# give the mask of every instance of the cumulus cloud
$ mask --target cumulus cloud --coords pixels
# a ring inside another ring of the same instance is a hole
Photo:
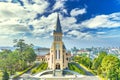
[[[29,23],[32,24],[34,27],[34,29],[32,33],[36,36],[38,36],[42,35],[42,37],[44,33],[44,36],[52,36],[52,33],[56,24],[57,14],[56,12],[54,13],[49,14],[46,18],[46,16],[42,16],[39,20],[34,20],[31,22]],[[78,29],[79,28],[80,30],[79,25],[80,24],[76,24],[77,19],[74,17],[65,17],[61,14],[59,14],[61,25],[64,33],[65,32],[66,32],[72,29]]]
[[[57,15],[57,13],[53,13],[51,14],[46,17],[47,16],[43,16],[38,20],[34,20],[29,23],[31,24],[35,27],[34,28],[33,32],[32,32],[34,36],[38,36],[42,35],[42,37],[44,33],[45,36],[51,35],[49,33],[53,31],[54,29],[55,24]]]
[[[32,16],[33,18],[33,14],[29,15],[29,13],[21,6],[17,4],[9,3],[0,2],[1,7],[0,8],[0,18],[1,16],[0,21],[0,27],[1,31],[0,29],[0,35],[3,35],[5,37],[9,37],[15,35],[19,35],[17,34],[29,32],[29,29],[26,22],[27,19],[31,19]],[[26,15],[26,16],[23,15],[27,14]],[[4,38],[2,37],[0,37],[0,38]]]
[[[28,13],[24,8],[17,4],[9,3],[0,2],[0,6],[1,4],[0,9],[0,18],[1,16],[0,20],[7,19],[13,18],[11,19],[16,18],[20,18],[20,17],[24,18],[25,17],[30,18],[30,15],[29,17]],[[23,15],[27,14],[26,15],[26,16]],[[32,17],[32,16],[31,15],[31,17]]]
[[[52,13],[47,16],[42,15],[39,19],[34,20],[34,18],[37,13],[41,13],[42,14],[49,5],[50,4],[46,1],[42,0],[39,1],[39,0],[34,1],[35,5],[34,3],[33,5],[26,0],[23,0],[24,6],[19,5],[21,4],[7,3],[1,2],[0,5],[2,5],[2,7],[0,7],[0,16],[1,14],[0,23],[0,27],[2,30],[1,32],[0,30],[0,34],[2,34],[4,33],[2,32],[7,32],[5,33],[4,34],[16,35],[22,33],[30,33],[34,36],[40,36],[44,37],[48,36],[52,36],[52,31],[54,30],[55,22],[56,24],[57,13]],[[63,32],[65,32],[71,29],[76,27],[77,29],[79,25],[77,24],[76,23],[77,19],[74,17],[63,17],[62,13],[61,15],[60,13],[60,17],[62,28],[64,29]],[[58,7],[57,4],[60,3],[64,4],[65,1],[56,1],[54,8],[55,9],[61,8],[62,10],[63,6],[64,5],[62,5]],[[32,31],[29,29],[29,25],[32,25],[34,29]],[[68,13],[66,9],[63,9],[63,11],[66,15]],[[45,3],[44,5],[41,3]]]
[[[49,4],[46,0],[37,0],[31,1],[35,4],[30,4],[28,0],[23,0],[24,4],[24,7],[29,11],[30,11],[42,14],[43,13],[47,10],[45,9],[48,8]]]
[[[88,38],[92,38],[92,36],[97,35],[104,35],[107,33],[103,32],[96,32],[96,35],[94,32],[94,35],[92,35],[93,33],[90,34],[88,30],[88,32],[85,32],[83,33],[79,31],[85,28],[85,27],[90,28],[96,28],[103,27],[101,28],[111,27],[110,24],[113,23],[113,26],[112,24],[113,28],[115,24],[114,25],[114,20],[115,21],[119,21],[119,18],[118,18],[120,14],[116,13],[112,13],[114,14],[106,15],[99,15],[94,18],[92,18],[84,22],[80,23],[76,23],[77,21],[77,19],[76,18],[71,16],[72,17],[64,17],[61,13],[60,15],[60,19],[62,27],[64,33],[68,32],[68,35],[63,35],[66,37],[72,37],[72,35],[75,36],[77,36],[77,38],[83,38],[81,37]],[[53,30],[54,30],[54,28],[56,21],[57,13],[52,13],[50,14],[46,17],[47,16],[42,16],[39,20],[35,20],[29,24],[33,24],[33,25],[35,28],[33,32],[34,35],[38,36],[42,35],[41,36],[45,35],[43,36],[47,36],[48,39],[48,36],[53,36],[51,35]],[[120,24],[117,22],[115,22],[116,24]],[[106,22],[108,21],[109,21],[112,23]],[[98,25],[103,25],[101,26],[96,26]],[[71,31],[71,30],[75,30],[76,31]],[[95,27],[92,27],[93,26]]]
[[[56,0],[56,2],[53,7],[53,10],[62,9],[64,8],[65,0]]]
[[[98,35],[102,35],[106,34],[106,32],[97,32]]]
[[[76,24],[75,23],[76,23],[77,19],[73,17],[64,17],[64,18],[62,18],[61,22],[63,27],[63,28],[68,29],[68,28],[73,28],[74,27],[75,28],[76,26],[75,26]],[[77,26],[78,27],[78,26]]]
[[[16,24],[14,25],[6,25],[0,26],[0,30],[1,28],[0,33],[0,34],[4,34],[8,35],[8,37],[11,35],[16,35],[22,33],[29,32],[29,30],[27,26],[22,25],[18,24],[19,25]]]
[[[28,2],[26,1],[28,0],[23,0],[24,6],[19,5],[21,4],[15,3],[10,3],[11,1],[9,0],[9,1],[5,3],[6,2],[0,2],[0,30],[1,28],[0,33],[0,35],[5,35],[5,37],[9,37],[14,35],[18,35],[22,33],[33,33],[31,32],[30,31],[29,26],[30,22],[32,22],[37,13],[41,14],[45,12],[46,9],[49,5],[50,4],[46,1],[42,0],[38,0],[34,1],[34,4],[33,5]],[[0,37],[0,38],[4,38],[2,37]]]
[[[112,28],[119,27],[120,25],[120,20],[119,16],[120,18],[120,13],[113,13],[109,15],[99,15],[95,17],[85,21],[81,23],[81,26],[84,26],[90,28],[100,28],[98,27],[107,28]]]
[[[30,33],[34,36],[38,37],[41,36],[45,38],[48,38],[48,36],[52,36],[52,31],[53,33],[54,27],[56,22],[57,14],[56,12],[52,13],[51,13],[47,16],[42,15],[46,10],[48,7],[50,3],[49,3],[45,0],[36,0],[32,2],[35,4],[32,4],[26,0],[23,0],[24,5],[22,7],[20,4],[8,3],[0,2],[1,7],[0,8],[0,30],[1,28],[0,34],[4,35],[8,35],[8,34],[12,35],[16,35],[22,33]],[[62,14],[62,12],[66,14],[68,14],[67,8],[66,10],[64,5],[65,3],[65,1],[63,0],[56,0],[56,1],[53,7],[53,10],[61,9],[64,11],[60,12],[60,19],[62,27],[64,33],[66,33],[68,34],[63,36],[67,37],[65,36],[75,36],[78,38],[90,38],[93,36],[87,32],[80,32],[80,29],[87,27],[88,28],[100,28],[98,27],[107,28],[105,27],[109,28],[118,27],[120,24],[120,13],[113,13],[109,15],[99,15],[95,17],[85,21],[81,23],[77,23],[77,19],[76,16],[87,13],[85,8],[82,9],[76,8],[72,10],[71,9],[70,15],[72,16],[64,16],[64,14]],[[38,19],[34,19],[37,13],[41,14],[41,17]],[[32,25],[34,29],[32,30],[29,29],[29,25]],[[104,34],[104,32],[97,32],[98,35]]]
[[[68,14],[68,13],[67,9],[62,9],[60,12],[60,13],[65,14],[69,15]]]
[[[70,16],[77,16],[83,14],[87,13],[86,12],[86,9],[84,8],[82,9],[76,8],[72,10],[71,10],[70,14],[72,15]]]
[[[89,39],[93,37],[87,33],[83,33],[79,31],[75,30],[73,30],[67,33],[69,36],[75,36],[77,38],[85,39]]]

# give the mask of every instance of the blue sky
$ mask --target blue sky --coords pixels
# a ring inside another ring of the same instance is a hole
[[[58,12],[60,17],[63,33],[63,40],[65,44],[68,49],[73,47],[75,46],[79,48],[90,47],[94,46],[95,47],[119,47],[120,45],[120,1],[118,0],[0,0],[0,46],[12,46],[13,44],[13,39],[18,39],[23,38],[28,43],[32,43],[37,46],[46,47],[51,47],[51,46],[53,39],[53,35],[52,35],[56,21],[57,14]]]

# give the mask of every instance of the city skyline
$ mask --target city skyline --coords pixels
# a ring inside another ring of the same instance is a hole
[[[94,46],[95,47],[119,47],[120,41],[120,34],[119,36],[120,30],[120,1],[116,0],[112,1],[104,0],[99,1],[99,0],[94,1],[80,0],[52,0],[54,1],[48,0],[34,0],[36,1],[30,0],[0,0],[0,30],[0,46],[12,46],[13,44],[13,40],[16,39],[25,39],[26,43],[31,43],[37,46],[44,47],[48,47],[50,48],[53,36],[52,33],[53,32],[56,21],[57,13],[59,13],[60,17],[61,24],[63,32],[63,40],[65,43],[66,47],[70,49],[70,48],[74,47],[74,46],[79,48],[90,47]]]

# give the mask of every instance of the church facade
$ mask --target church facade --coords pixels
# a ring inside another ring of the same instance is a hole
[[[61,70],[62,70],[68,67],[68,62],[70,61],[70,57],[71,55],[67,53],[66,54],[66,49],[64,44],[62,40],[62,35],[63,35],[60,21],[59,16],[60,15],[57,15],[57,19],[55,29],[53,33],[54,40],[50,49],[50,53],[47,55],[46,56],[48,64],[48,68],[54,70],[58,69]]]
[[[63,41],[62,42],[62,38],[63,32],[62,34],[62,29],[59,17],[59,15],[57,15],[57,19],[54,31],[53,32],[53,39],[54,37],[52,45],[50,49],[49,53],[43,56],[37,56],[36,60],[39,61],[43,61],[48,63],[48,69],[50,69],[54,71],[57,70],[61,70],[61,71],[67,68],[68,68],[68,63],[70,62],[71,58],[71,54],[66,51],[66,48]]]

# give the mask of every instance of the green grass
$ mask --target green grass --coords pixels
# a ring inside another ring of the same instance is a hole
[[[33,74],[46,70],[48,66],[48,64],[44,62],[43,62],[37,67],[32,69],[31,72]]]
[[[94,75],[96,75],[96,73],[92,70],[88,68],[82,64],[79,65],[84,68],[86,70],[90,72]]]
[[[13,77],[14,78],[16,78],[20,76],[26,72],[30,70],[37,65],[35,64],[33,64],[33,65],[29,67],[22,71],[16,73],[18,74]]]
[[[76,64],[70,63],[69,62],[68,66],[70,70],[77,72],[84,75],[85,73],[86,75],[85,71],[81,70],[83,69],[78,68]]]
[[[0,80],[2,79],[2,75],[3,75],[1,71],[0,72]]]
[[[82,64],[79,65],[82,67],[93,74],[94,75],[96,75],[96,72],[88,68]],[[98,75],[100,80],[108,80],[104,78],[103,78],[99,75]]]

